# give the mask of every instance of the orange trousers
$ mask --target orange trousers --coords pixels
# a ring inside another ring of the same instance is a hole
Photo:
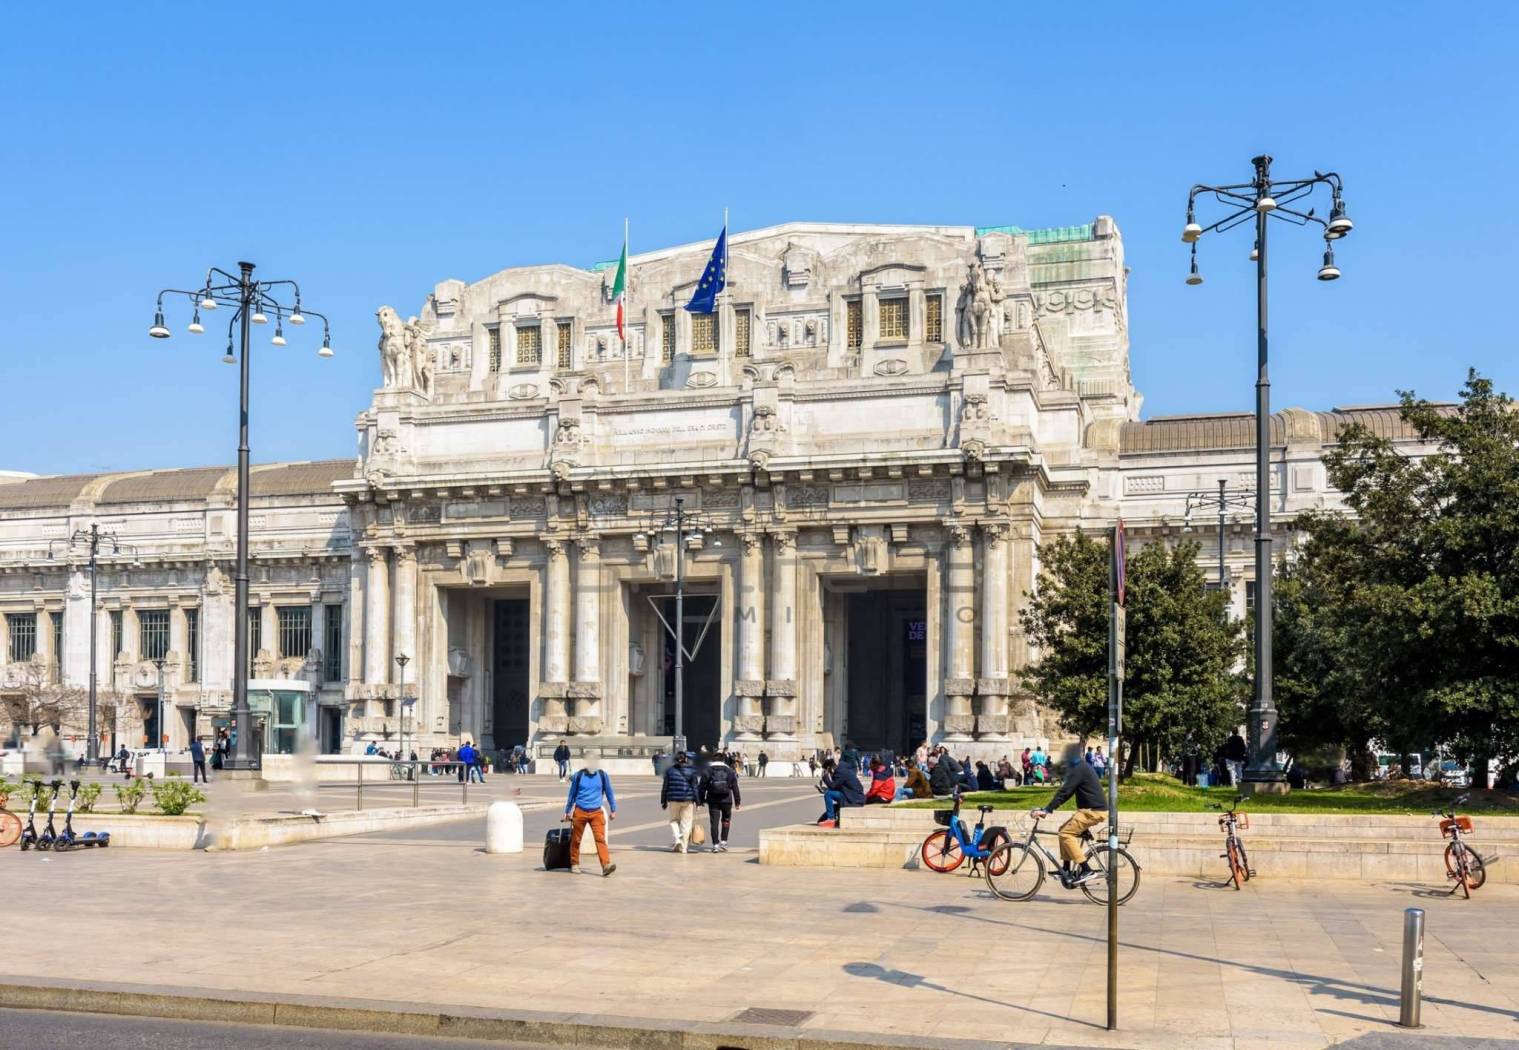
[[[582,838],[586,825],[590,827],[599,859],[603,868],[607,867],[611,861],[606,836],[606,815],[604,809],[586,810],[576,806],[572,813],[572,833],[570,847],[570,863],[572,867],[578,866]]]

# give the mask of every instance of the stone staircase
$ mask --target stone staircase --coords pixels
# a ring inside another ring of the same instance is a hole
[[[1441,839],[1436,818],[1422,816],[1249,813],[1251,827],[1241,833],[1253,867],[1261,876],[1419,882],[1447,886]],[[760,836],[760,863],[794,866],[908,868],[921,867],[918,850],[925,837],[936,827],[931,810],[878,806],[845,810],[838,830],[803,825],[764,829]],[[1135,830],[1128,848],[1144,870],[1156,874],[1222,879],[1227,871],[1217,812],[1199,813],[1136,812],[1121,815],[1122,824]],[[1519,884],[1519,817],[1477,816],[1469,843],[1486,861],[1490,883]],[[1007,810],[990,813],[987,824],[1007,826],[1016,839],[1027,833],[1027,811]],[[979,815],[972,807],[961,815],[972,828]],[[1059,813],[1043,825],[1054,831],[1065,818]]]

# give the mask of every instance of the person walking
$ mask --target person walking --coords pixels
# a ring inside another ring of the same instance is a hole
[[[726,852],[733,811],[741,807],[741,795],[738,774],[724,762],[722,755],[715,755],[702,774],[699,783],[699,801],[707,806],[711,830],[711,852]]]
[[[1249,756],[1247,743],[1237,729],[1228,739],[1224,748],[1224,757],[1230,780],[1230,786],[1237,787],[1241,783],[1246,762]]]
[[[460,764],[458,771],[458,779],[461,783],[473,780],[472,774],[475,758],[475,751],[467,740],[457,751],[456,761]]]
[[[201,737],[197,736],[191,741],[190,750],[193,765],[192,774],[192,783],[199,782],[208,783],[205,749]]]
[[[223,729],[218,731],[213,744],[212,767],[220,770],[224,768],[230,747],[230,739],[227,730]]]
[[[553,758],[557,765],[558,777],[561,784],[569,777],[569,765],[571,753],[566,742],[561,740],[553,753]]]
[[[1031,816],[1037,819],[1047,816],[1070,798],[1075,797],[1076,811],[1058,830],[1059,846],[1063,864],[1061,883],[1070,889],[1104,874],[1088,865],[1081,839],[1081,834],[1107,820],[1107,801],[1095,770],[1086,762],[1079,741],[1066,745],[1061,758],[1064,774],[1061,785],[1051,800],[1044,808],[1031,810]]]
[[[617,804],[609,777],[605,771],[599,768],[599,759],[595,754],[586,756],[584,767],[570,777],[565,812],[561,820],[572,823],[570,849],[570,872],[578,875],[581,871],[579,860],[582,837],[587,826],[591,829],[603,876],[609,876],[615,872],[617,866],[612,862],[606,836],[607,822],[616,820]]]
[[[674,840],[672,851],[684,854],[688,852],[700,791],[700,777],[692,762],[694,755],[689,752],[680,752],[675,755],[673,764],[666,770],[661,789],[661,808],[670,811],[670,826]]]
[[[767,769],[769,762],[769,755],[762,749],[757,756],[758,768],[760,777],[767,777]]]
[[[472,761],[468,771],[471,777],[483,785],[485,779],[486,757],[483,751],[471,744],[472,756]],[[415,752],[411,757],[415,760]]]

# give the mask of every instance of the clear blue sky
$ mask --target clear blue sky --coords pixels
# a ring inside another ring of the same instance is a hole
[[[1468,5],[1450,16],[1426,4],[1275,5],[1267,15],[1229,4],[1181,14],[1178,5],[868,5],[314,4],[12,5],[0,45],[0,395],[0,468],[58,472],[230,462],[235,450],[236,376],[214,335],[147,338],[155,291],[193,282],[208,264],[253,259],[263,275],[298,277],[310,305],[332,313],[336,359],[318,360],[310,326],[283,351],[260,344],[254,360],[254,460],[351,456],[354,418],[378,380],[374,310],[383,302],[413,313],[440,278],[476,279],[509,265],[559,261],[583,265],[615,255],[626,214],[637,250],[714,236],[725,205],[737,230],[799,220],[1065,225],[1113,214],[1127,239],[1133,369],[1146,414],[1250,409],[1253,395],[1253,276],[1244,229],[1203,249],[1204,287],[1188,289],[1179,230],[1190,183],[1246,181],[1252,154],[1273,152],[1279,173],[1342,172],[1356,229],[1338,253],[1343,280],[1317,283],[1318,237],[1279,225],[1273,255],[1274,404],[1315,408],[1388,401],[1397,387],[1448,398],[1473,364],[1515,390],[1514,279],[1518,17],[1512,4]]]

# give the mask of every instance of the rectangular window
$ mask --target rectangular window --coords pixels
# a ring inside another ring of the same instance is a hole
[[[1247,613],[1253,613],[1256,607],[1256,581],[1248,579],[1245,583],[1245,609]]]
[[[307,605],[277,607],[276,611],[278,628],[279,654],[280,658],[306,658],[312,647],[312,634],[311,607]]]
[[[884,341],[905,341],[908,337],[908,302],[906,298],[892,298],[879,301],[879,340]]]
[[[109,612],[110,619],[111,641],[111,657],[113,661],[122,655],[124,643],[123,612],[119,610],[113,610]]]
[[[327,604],[324,611],[324,627],[323,678],[325,682],[342,682],[343,658],[343,606],[339,604]]]
[[[672,314],[663,314],[661,318],[661,355],[663,363],[669,363],[673,361],[676,337],[676,317]]]
[[[9,632],[9,661],[14,662],[23,662],[31,660],[35,653],[37,639],[36,632],[37,626],[35,613],[7,614],[6,621]]]
[[[716,354],[718,343],[718,332],[717,315],[713,313],[691,313],[692,335],[692,356],[711,356]]]
[[[925,340],[934,343],[943,342],[943,293],[935,293],[925,297]]]
[[[735,357],[746,358],[751,356],[751,310],[747,308],[735,309]]]
[[[488,359],[490,372],[500,372],[502,361],[501,331],[498,325],[488,329]]]
[[[162,660],[168,655],[170,634],[169,625],[170,612],[166,609],[140,610],[138,614],[139,632],[139,659],[153,661]]]
[[[61,669],[63,665],[64,647],[64,610],[55,610],[50,614],[52,631],[52,662],[54,667]]]
[[[184,612],[186,624],[186,680],[190,682],[198,682],[199,659],[199,608],[186,608]]]
[[[570,370],[572,366],[572,352],[571,348],[572,330],[572,322],[568,318],[557,324],[557,362],[556,367],[561,370]]]
[[[861,349],[863,328],[862,315],[862,304],[858,299],[846,302],[846,349]]]
[[[252,678],[253,661],[262,646],[262,623],[261,610],[255,606],[248,609],[248,638],[247,665],[245,669],[246,677]]]
[[[540,325],[518,327],[516,333],[517,341],[516,362],[517,366],[534,366],[542,364],[542,329]]]

